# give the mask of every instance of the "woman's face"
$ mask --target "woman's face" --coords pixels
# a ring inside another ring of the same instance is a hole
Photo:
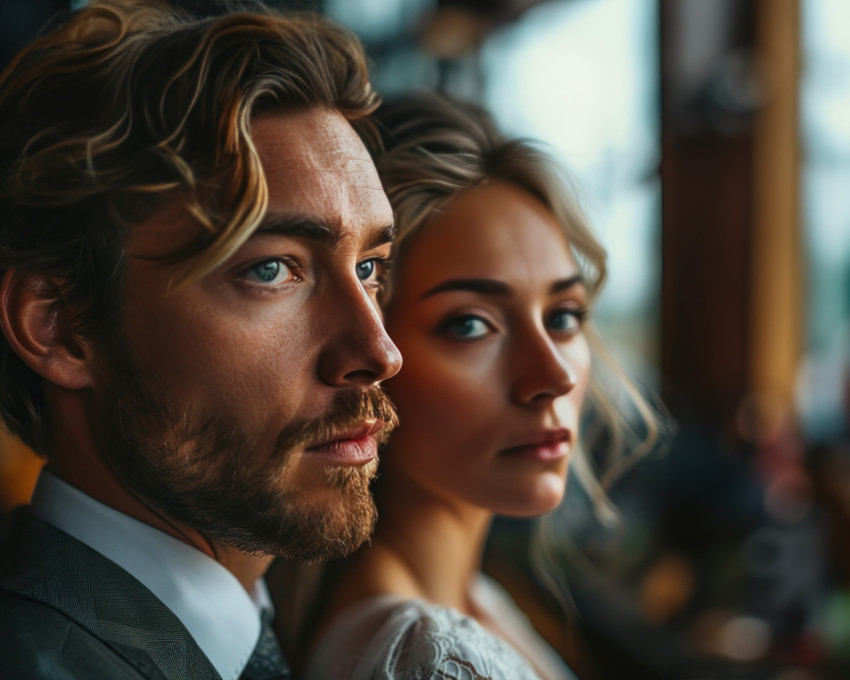
[[[511,185],[494,181],[469,190],[456,197],[442,213],[420,228],[398,265],[393,296],[386,314],[387,329],[404,356],[402,372],[384,385],[399,408],[401,423],[384,458],[388,486],[403,480],[450,503],[472,505],[501,514],[531,516],[551,511],[563,496],[570,452],[576,448],[579,413],[589,376],[590,354],[582,330],[588,296],[562,231],[554,217],[535,197]]]

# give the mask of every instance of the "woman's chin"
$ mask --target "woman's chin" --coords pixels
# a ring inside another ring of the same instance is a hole
[[[564,480],[559,476],[552,475],[540,480],[530,489],[511,499],[503,498],[499,508],[495,509],[496,514],[519,518],[531,518],[547,514],[555,510],[561,502],[564,496],[565,488]]]

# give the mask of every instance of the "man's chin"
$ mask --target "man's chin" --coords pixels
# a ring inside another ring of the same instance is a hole
[[[377,460],[361,466],[327,466],[306,485],[303,476],[295,485],[290,478],[287,491],[282,489],[264,502],[267,511],[257,515],[257,522],[251,527],[246,526],[233,541],[227,541],[231,546],[247,552],[277,556],[293,561],[322,561],[344,557],[352,553],[371,537],[377,517],[377,511],[370,492],[370,483],[377,467]]]
[[[323,471],[325,484],[333,490],[350,495],[359,497],[369,493],[369,487],[371,480],[375,477],[378,466],[378,460],[376,458],[364,464],[356,466],[326,466]]]
[[[313,507],[301,508],[297,522],[299,526],[291,528],[285,540],[280,542],[273,554],[291,561],[308,562],[333,560],[346,557],[355,551],[371,537],[377,517],[377,512],[373,502],[370,498],[356,507],[338,507],[331,510],[322,502]]]

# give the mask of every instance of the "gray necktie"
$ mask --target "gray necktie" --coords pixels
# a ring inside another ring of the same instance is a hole
[[[240,676],[239,680],[290,680],[290,671],[285,661],[267,616],[263,616],[259,640],[245,668]]]

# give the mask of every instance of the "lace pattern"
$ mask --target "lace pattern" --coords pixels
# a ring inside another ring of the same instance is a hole
[[[309,680],[344,678],[352,680],[540,680],[528,662],[506,642],[483,628],[474,620],[452,609],[436,606],[423,601],[383,597],[374,599],[370,607],[342,620],[319,645],[307,674]]]

